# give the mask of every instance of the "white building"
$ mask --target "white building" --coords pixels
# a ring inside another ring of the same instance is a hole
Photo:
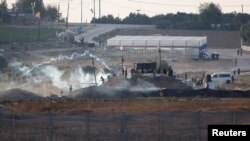
[[[199,53],[208,47],[207,44],[207,37],[186,36],[118,36],[108,39],[107,44],[107,46],[110,48],[116,47],[121,48],[145,49],[145,50],[149,49],[153,49],[170,50],[177,49],[175,50],[180,50],[184,51],[186,55],[189,55],[193,57],[191,58],[199,58]]]

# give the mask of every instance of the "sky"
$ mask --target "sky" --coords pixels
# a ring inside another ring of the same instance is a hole
[[[192,13],[199,13],[198,7],[201,3],[208,2],[212,2],[221,6],[222,12],[227,13],[235,11],[240,13],[242,10],[242,5],[244,5],[243,8],[244,13],[250,13],[250,0],[101,0],[101,16],[111,14],[115,17],[123,18],[127,16],[132,12],[137,13],[137,9],[141,13],[146,14],[149,16],[153,16],[159,14],[164,14],[181,12]],[[67,9],[68,1],[70,1],[69,16],[69,22],[81,22],[81,0],[43,0],[45,5],[49,4],[57,7],[59,1],[60,7],[60,12],[64,18],[67,14]],[[83,7],[83,22],[90,22],[94,15],[91,11],[94,6],[94,0],[82,0],[83,4],[82,9]],[[96,6],[96,18],[100,17],[99,16],[99,0],[95,0]],[[11,7],[11,3],[13,3],[17,0],[7,0],[8,6]]]

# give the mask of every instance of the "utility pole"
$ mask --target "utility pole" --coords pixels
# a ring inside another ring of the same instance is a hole
[[[69,15],[69,0],[68,2],[67,14],[66,25],[66,29],[68,29],[68,25]]]
[[[60,4],[58,3],[57,13],[58,11],[57,15],[57,19],[59,23],[60,17],[60,11],[59,13],[60,9]]]
[[[3,23],[4,19],[4,7],[5,6],[1,5],[1,13],[2,15],[1,20]]]
[[[244,9],[244,5],[242,3],[241,7],[242,13],[243,15]],[[241,46],[242,48],[243,41],[242,36],[241,39]]]
[[[95,22],[95,0],[94,1],[94,24]]]
[[[81,29],[82,27],[82,23],[83,25],[82,20],[82,0],[81,1]]]
[[[124,59],[123,55],[121,58],[122,68],[123,70]]]
[[[38,17],[37,15],[38,21],[37,34],[37,46],[38,48],[38,44],[40,40],[40,33],[41,23],[41,19],[40,15],[41,17],[40,12]],[[34,14],[34,11],[35,13],[34,9],[35,7],[35,3],[32,4],[33,14]],[[36,15],[34,15],[32,15],[34,16]]]
[[[101,17],[101,0],[99,0],[99,20]]]
[[[161,50],[159,46],[159,70],[161,66]]]
[[[92,64],[94,71],[95,84],[97,85],[97,82],[95,69],[94,58],[92,56]]]
[[[41,20],[42,19],[38,18],[38,26],[37,39],[37,44],[40,40],[40,30]]]
[[[244,9],[244,5],[241,5],[242,13],[243,15]]]
[[[140,15],[140,11],[142,10],[138,9],[136,10],[138,15],[139,13]]]

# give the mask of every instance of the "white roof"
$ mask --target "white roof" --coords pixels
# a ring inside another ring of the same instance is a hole
[[[107,44],[108,46],[113,47],[156,47],[199,47],[203,46],[207,44],[207,37],[188,36],[117,36],[110,39],[108,39]]]
[[[216,72],[211,75],[220,74],[232,74],[232,72]]]

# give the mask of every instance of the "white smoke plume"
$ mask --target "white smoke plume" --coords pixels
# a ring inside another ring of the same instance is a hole
[[[56,88],[60,91],[69,91],[69,87],[72,86],[73,90],[79,89],[82,88],[87,87],[94,84],[95,82],[95,78],[93,74],[88,73],[84,72],[80,65],[72,69],[65,75],[66,72],[63,70],[59,70],[55,65],[54,67],[53,63],[66,60],[71,60],[78,59],[82,57],[91,57],[93,58],[100,63],[106,68],[110,70],[106,63],[95,55],[92,54],[88,51],[86,51],[82,53],[78,53],[76,52],[71,54],[70,56],[66,56],[60,55],[56,58],[52,58],[48,61],[37,64],[34,64],[30,67],[26,66],[21,62],[15,61],[11,63],[10,62],[10,66],[19,77],[24,78],[25,82],[21,85],[23,86],[38,85],[46,84],[47,85],[51,84],[52,86]],[[96,75],[96,80],[98,85],[101,85],[100,77],[103,76],[101,77],[107,78],[107,74],[102,71],[104,70],[97,70]],[[12,82],[9,84],[11,84],[10,88],[14,88],[16,83]],[[19,87],[21,87],[20,84]]]
[[[110,66],[109,68],[108,65],[101,59],[95,55],[91,53],[89,53],[91,52],[87,50],[82,53],[75,52],[73,53],[69,56],[60,55],[56,58],[52,58],[48,61],[43,62],[38,64],[33,64],[33,66],[29,68],[29,67],[22,65],[22,63],[20,62],[16,62],[16,61],[10,64],[10,66],[14,68],[18,68],[23,74],[25,76],[29,76],[31,72],[35,69],[37,69],[43,66],[52,64],[53,63],[66,60],[73,60],[78,59],[82,57],[91,57],[95,59],[95,60],[99,62],[103,65],[104,65],[104,67],[110,70]]]

